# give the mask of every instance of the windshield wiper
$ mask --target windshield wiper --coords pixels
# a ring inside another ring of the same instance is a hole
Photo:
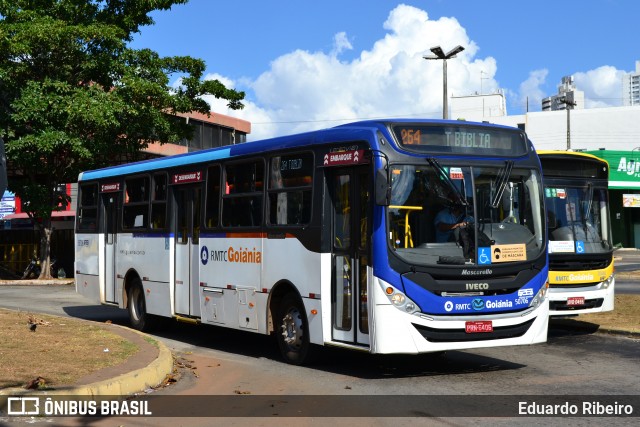
[[[588,184],[587,182],[587,191],[586,202],[587,200],[586,212],[583,213],[584,217],[587,221],[590,219],[592,206],[593,206],[593,193],[594,195],[593,185],[590,181]]]
[[[583,224],[583,228],[585,235],[585,240],[589,241],[589,231],[588,224],[591,218],[591,211],[593,203],[593,186],[590,181],[587,185],[587,198],[586,196],[587,205],[585,210],[582,214],[584,219]]]
[[[432,157],[427,159],[431,166],[436,169],[439,174],[449,187],[454,191],[457,196],[459,203],[464,206],[468,206],[468,202],[465,195],[459,190],[451,180],[448,175],[446,171],[439,163],[435,158]]]
[[[502,198],[504,192],[506,188],[513,166],[514,162],[510,160],[506,161],[503,169],[501,169],[497,177],[497,183],[498,189],[492,202],[491,205],[492,208],[497,208]]]

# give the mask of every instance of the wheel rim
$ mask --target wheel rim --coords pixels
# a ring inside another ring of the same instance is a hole
[[[283,318],[282,323],[282,332],[283,342],[292,350],[299,351],[303,344],[303,338],[304,334],[302,317],[298,309],[292,306],[288,311]]]

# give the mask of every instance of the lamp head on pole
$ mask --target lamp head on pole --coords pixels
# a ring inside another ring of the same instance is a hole
[[[423,59],[442,59],[446,60],[447,59],[453,58],[459,53],[466,49],[462,46],[458,45],[446,54],[444,52],[440,46],[437,46],[430,48],[431,52],[436,56],[424,56]]]
[[[456,55],[464,50],[464,47],[458,45],[446,54],[444,52],[440,46],[435,46],[430,49],[435,56],[423,56],[424,59],[431,60],[443,60],[443,119],[448,119],[447,86],[447,69],[446,60],[455,57]]]
[[[433,47],[430,49],[432,53],[434,53],[438,58],[443,59],[445,58],[445,56],[444,52],[440,46],[435,46],[437,47]]]

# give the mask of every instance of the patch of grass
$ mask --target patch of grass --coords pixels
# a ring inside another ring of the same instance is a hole
[[[148,336],[146,336],[145,335],[144,340],[157,348],[159,348],[159,346],[158,342],[154,339]]]
[[[630,332],[640,333],[640,295],[628,294],[620,294],[615,296],[614,310],[609,312],[596,313],[590,314],[578,315],[578,320],[600,325],[600,327],[620,330]]]
[[[114,333],[108,331],[97,324],[59,317],[5,310],[0,309],[0,389],[10,387],[22,387],[39,376],[46,380],[44,388],[53,388],[73,384],[79,379],[100,369],[120,364],[139,350],[137,345]],[[31,331],[29,327],[30,322],[36,325],[35,331]]]

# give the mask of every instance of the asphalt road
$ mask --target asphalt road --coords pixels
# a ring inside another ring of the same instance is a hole
[[[615,251],[615,262],[614,264],[617,277],[616,276],[615,292],[619,294],[640,294],[640,265],[640,251],[632,250]],[[636,277],[631,277],[631,272],[639,272],[632,275]]]
[[[296,367],[282,363],[272,338],[249,333],[201,325],[174,324],[167,330],[154,336],[169,346],[183,365],[180,380],[172,386],[155,391],[152,396],[172,398],[163,405],[184,412],[182,405],[192,403],[213,412],[205,417],[156,417],[91,419],[91,426],[125,425],[130,426],[210,426],[221,396],[257,396],[276,397],[272,417],[248,413],[248,409],[240,405],[239,412],[230,417],[215,419],[223,424],[237,426],[276,425],[390,426],[441,425],[544,425],[636,425],[635,418],[560,418],[552,417],[504,418],[497,415],[490,418],[423,417],[424,413],[412,410],[419,418],[403,415],[396,417],[385,414],[362,418],[329,417],[336,412],[343,415],[358,405],[357,396],[378,396],[384,399],[368,402],[368,407],[393,408],[420,397],[452,395],[457,399],[454,404],[463,406],[468,402],[478,401],[489,409],[513,404],[513,396],[527,400],[543,396],[558,400],[574,398],[584,402],[611,399],[626,401],[631,398],[636,418],[640,412],[640,339],[563,329],[551,321],[548,343],[531,346],[495,348],[449,352],[442,356],[375,356],[330,348],[318,348],[318,361],[312,367]],[[129,324],[126,311],[111,307],[94,305],[75,293],[72,286],[0,286],[0,307],[72,317],[102,322],[107,320],[124,325]],[[640,293],[640,281],[627,273],[640,269],[640,251],[625,251],[616,252],[616,293]],[[303,412],[311,406],[322,415],[304,418],[280,417],[279,413]],[[66,426],[87,426],[87,419],[58,419],[41,421]],[[327,396],[310,402],[292,401],[304,396]]]
[[[281,362],[272,338],[212,326],[175,324],[168,330],[155,336],[169,346],[177,356],[190,366],[176,384],[156,392],[157,396],[218,396],[251,395],[280,396],[282,405],[287,406],[287,397],[323,395],[328,396],[326,415],[344,407],[335,405],[341,397],[369,395],[394,397],[399,396],[446,395],[469,396],[470,400],[496,396],[508,399],[512,396],[548,396],[559,398],[574,396],[581,400],[613,398],[623,401],[632,395],[640,396],[640,339],[560,329],[551,323],[548,343],[531,346],[491,348],[468,351],[453,351],[441,356],[376,356],[331,348],[318,348],[318,362],[310,367],[294,367]],[[73,287],[1,286],[0,291],[0,307],[68,316],[97,321],[111,320],[115,323],[127,323],[126,312],[115,308],[93,305],[75,293]],[[182,419],[168,418],[97,420],[92,425],[210,425],[210,419]],[[415,418],[377,417],[361,425],[415,425]],[[254,418],[233,417],[225,420],[224,425],[277,425]],[[511,425],[513,420],[491,419],[474,419],[476,425]],[[561,425],[553,418],[526,418],[533,425]],[[429,420],[444,425],[468,425],[469,419],[453,420]],[[616,418],[606,422],[612,425],[635,425],[634,420]],[[336,425],[358,425],[360,419],[351,418],[330,423]],[[590,425],[589,419],[576,419],[578,424],[564,418],[562,425]],[[312,418],[303,418],[302,425],[313,424]],[[324,425],[328,419],[322,418],[315,423]],[[640,413],[640,402],[634,413]]]

